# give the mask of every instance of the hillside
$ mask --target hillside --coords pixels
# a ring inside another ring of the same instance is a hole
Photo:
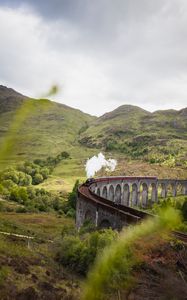
[[[78,110],[68,107],[68,106],[43,99],[35,100],[24,96],[11,89],[1,86],[0,87],[0,144],[3,143],[5,136],[9,135],[9,128],[13,127],[14,151],[11,155],[11,159],[23,159],[26,157],[31,159],[38,157],[56,154],[64,150],[69,151],[77,145],[77,138],[81,130],[88,126],[90,122],[95,118]],[[21,108],[24,106],[29,107],[30,111],[26,114],[26,118],[16,132],[14,132],[14,124],[16,116]]]
[[[7,162],[23,161],[27,159],[31,160],[44,157],[57,155],[62,151],[68,151],[72,159],[59,165],[54,172],[54,181],[46,182],[46,185],[55,188],[58,186],[58,177],[63,178],[65,184],[70,190],[76,178],[82,178],[85,176],[84,165],[87,158],[101,151],[105,152],[106,156],[113,157],[118,160],[118,164],[115,174],[141,175],[144,169],[146,175],[152,174],[152,169],[157,176],[175,177],[178,176],[182,178],[186,177],[187,129],[187,108],[178,111],[174,110],[168,110],[158,111],[151,113],[138,107],[130,105],[124,105],[98,118],[89,115],[65,105],[44,99],[35,100],[22,95],[11,89],[0,86],[0,143],[1,149],[6,137],[10,135],[13,140],[14,147],[12,153],[7,153],[6,158],[1,159],[1,164],[6,166]],[[14,126],[16,118],[23,106],[30,108],[22,124],[15,130]],[[155,163],[160,165],[158,170],[149,164]],[[139,170],[137,167],[137,161],[141,162]]]
[[[95,120],[92,124],[80,137],[80,143],[89,147],[95,147],[99,149],[103,149],[105,151],[117,151],[132,158],[139,159],[145,158],[149,161],[156,162],[167,157],[175,156],[180,163],[186,159],[187,147],[187,108],[178,111],[174,110],[157,111],[153,113],[144,110],[138,107],[129,105],[123,105],[115,110],[106,114]]]
[[[0,85],[0,105],[0,114],[4,114],[2,113],[13,111],[17,109],[25,100],[30,99],[27,97],[22,95],[10,88],[5,87]]]

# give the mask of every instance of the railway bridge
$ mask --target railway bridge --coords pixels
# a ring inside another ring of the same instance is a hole
[[[130,224],[139,222],[142,218],[143,219],[150,215],[137,208],[146,208],[150,207],[155,203],[157,203],[160,197],[165,198],[170,196],[187,195],[187,180],[167,179],[158,179],[155,177],[134,177],[116,176],[114,177],[105,177],[89,180],[78,188],[76,214],[76,225],[78,229],[83,225],[86,220],[91,221],[96,227],[105,228],[110,227],[114,229],[119,229]]]

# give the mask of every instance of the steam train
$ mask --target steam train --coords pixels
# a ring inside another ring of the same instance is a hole
[[[137,180],[146,179],[152,179],[157,180],[157,177],[153,176],[143,176],[145,177],[141,176],[116,176],[112,177],[108,177],[96,178],[92,178],[92,177],[87,179],[83,185],[85,186],[89,186],[93,183],[96,183],[101,181],[104,182],[110,182],[108,181],[112,179],[115,180],[125,180],[125,179],[129,180],[134,179],[132,180],[137,179]]]
[[[96,181],[95,178],[88,178],[83,185],[86,186],[90,186],[90,184],[94,183]]]

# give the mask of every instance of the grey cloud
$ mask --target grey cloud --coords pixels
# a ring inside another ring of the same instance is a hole
[[[16,11],[19,7],[26,6],[30,7],[33,14],[40,17],[44,28],[45,54],[49,57],[50,63],[46,61],[45,70],[50,69],[58,74],[64,83],[64,98],[61,102],[68,100],[71,105],[77,106],[73,98],[78,102],[81,109],[89,112],[94,111],[98,114],[122,104],[131,102],[149,109],[171,107],[181,107],[186,105],[187,89],[185,83],[187,79],[187,0],[94,0],[45,0],[20,0],[4,1],[0,0],[0,7],[12,7]],[[3,60],[1,64],[4,71],[1,75],[2,80],[14,82],[14,71],[11,75]],[[101,112],[91,104],[88,108],[87,102],[88,98],[92,102],[101,104]],[[16,53],[19,62],[25,61],[25,53]],[[34,73],[31,66],[30,75],[31,81],[35,82]],[[38,61],[38,69],[42,69],[44,63]],[[42,51],[39,46],[38,52],[42,58]],[[40,84],[44,86],[44,80],[40,79]],[[28,52],[32,61],[32,51]],[[22,65],[23,73],[27,72]],[[25,88],[28,89],[28,83],[25,83]],[[61,68],[65,73],[60,72]],[[13,65],[17,63],[12,61]],[[35,60],[35,69],[37,64]]]

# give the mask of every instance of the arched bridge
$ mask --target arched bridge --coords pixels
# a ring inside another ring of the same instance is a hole
[[[125,177],[119,176],[117,177],[105,177],[87,181],[87,183],[81,185],[78,189],[76,213],[76,222],[77,228],[80,228],[86,220],[90,220],[96,227],[111,227],[115,229],[119,229],[129,224],[138,222],[150,215],[137,209],[141,207],[146,208],[151,207],[154,203],[158,202],[158,196],[165,198],[168,196],[187,195],[187,180],[158,179],[155,177]]]

